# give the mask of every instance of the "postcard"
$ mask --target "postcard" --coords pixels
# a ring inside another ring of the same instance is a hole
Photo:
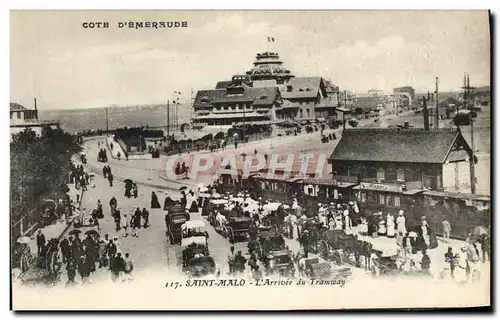
[[[490,168],[491,155],[490,12],[482,11],[10,11],[10,157],[12,310],[336,310],[489,307],[491,282],[491,219]]]

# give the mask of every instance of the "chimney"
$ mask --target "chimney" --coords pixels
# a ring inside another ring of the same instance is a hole
[[[36,97],[34,97],[34,106],[35,110],[34,114],[35,112],[35,118],[37,122],[39,120],[38,117],[37,102]]]
[[[423,100],[423,107],[424,125],[424,130],[426,131],[430,131],[429,120],[429,112],[427,108],[426,99],[424,95]]]

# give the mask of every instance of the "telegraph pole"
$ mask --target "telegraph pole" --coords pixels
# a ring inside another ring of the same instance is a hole
[[[108,112],[108,108],[105,109],[106,119],[106,134],[108,137],[109,127]]]
[[[475,156],[474,135],[474,125],[473,127],[474,120],[472,115],[473,109],[473,105],[472,107],[470,103],[471,93],[471,89],[470,85],[469,74],[467,74],[467,94],[466,107],[470,107],[470,109],[468,108],[470,112],[471,130],[471,145],[472,151],[471,172],[471,193],[474,194],[476,193],[476,189],[475,164]]]
[[[169,140],[170,138],[170,111],[169,100],[167,100],[167,136]]]
[[[439,129],[439,93],[438,89],[439,83],[439,79],[440,78],[436,77],[436,87],[435,98],[436,112],[435,116],[436,122],[436,129]]]

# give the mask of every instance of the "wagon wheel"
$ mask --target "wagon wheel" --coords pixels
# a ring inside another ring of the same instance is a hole
[[[329,254],[329,247],[328,243],[324,240],[322,240],[319,245],[319,250],[320,254],[323,258],[327,259]]]
[[[333,260],[337,265],[341,265],[343,264],[345,259],[344,258],[344,253],[340,250],[335,250],[333,253]]]

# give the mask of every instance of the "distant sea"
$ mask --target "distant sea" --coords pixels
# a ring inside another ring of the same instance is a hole
[[[167,125],[167,105],[148,105],[146,106],[134,106],[101,108],[70,109],[52,110],[39,110],[39,114],[40,120],[56,120],[60,122],[63,129],[72,133],[92,129],[106,129],[106,108],[108,112],[109,129],[138,126],[163,127]],[[178,105],[178,120],[179,124],[185,123],[190,121],[192,108],[190,104]],[[174,114],[172,105],[170,108],[170,123],[173,124]]]

